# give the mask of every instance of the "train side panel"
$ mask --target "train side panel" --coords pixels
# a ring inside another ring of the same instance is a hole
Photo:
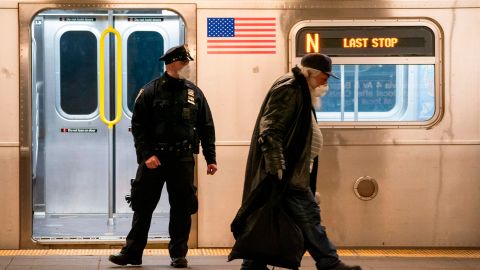
[[[18,39],[18,20],[17,9],[0,9],[0,35],[3,41],[0,46],[0,106],[1,110],[0,119],[1,126],[0,131],[0,226],[0,248],[4,248],[15,249],[19,247],[20,215],[19,204],[19,97],[19,71],[18,56],[19,52]]]
[[[346,129],[323,128],[325,148],[321,156],[317,189],[321,196],[322,220],[335,244],[342,246],[479,246],[480,236],[476,231],[480,224],[478,193],[480,189],[480,165],[479,92],[479,70],[478,55],[475,46],[480,40],[467,26],[479,24],[478,9],[429,9],[428,20],[438,24],[443,31],[443,41],[442,71],[440,85],[443,90],[445,112],[440,122],[432,128]],[[201,209],[199,216],[199,246],[232,246],[233,240],[228,226],[239,206],[243,185],[243,175],[249,140],[259,106],[268,88],[275,78],[288,71],[288,54],[279,49],[274,59],[284,59],[277,66],[271,65],[273,60],[267,57],[250,56],[234,57],[208,55],[206,42],[202,39],[207,16],[249,16],[242,12],[231,10],[200,10],[198,19],[199,83],[211,101],[218,132],[219,164],[220,169],[228,170],[212,177],[203,176],[204,165],[199,161],[199,178]],[[348,20],[352,18],[388,20],[394,18],[417,20],[425,17],[425,10],[411,9],[407,11],[390,9],[356,10],[347,8],[330,10],[283,10],[265,10],[250,14],[265,16],[280,16],[278,44],[287,43],[288,32],[295,22],[302,20]],[[363,176],[373,176],[379,184],[377,197],[370,201],[363,201],[356,197],[354,191],[354,181]],[[263,75],[262,64],[272,68]],[[246,102],[243,94],[248,95],[253,102]],[[260,70],[258,82],[256,74],[252,70]],[[224,88],[228,87],[229,96],[224,94]]]

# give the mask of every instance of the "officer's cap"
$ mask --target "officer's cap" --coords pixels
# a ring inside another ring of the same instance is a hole
[[[326,74],[335,78],[339,79],[339,77],[332,72],[332,63],[330,57],[324,54],[316,53],[312,53],[306,55],[302,57],[301,62],[302,66],[310,68],[321,71]]]
[[[169,64],[176,61],[183,61],[187,60],[191,61],[194,60],[189,53],[189,52],[188,48],[186,44],[170,48],[166,53],[159,58],[160,61],[165,61],[165,64]]]

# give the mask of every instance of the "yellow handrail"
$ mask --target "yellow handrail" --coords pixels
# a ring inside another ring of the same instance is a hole
[[[111,26],[103,31],[100,40],[100,117],[101,121],[105,123],[109,128],[111,128],[120,121],[122,114],[122,42],[121,38],[120,33]],[[117,53],[116,57],[117,69],[117,87],[116,116],[113,121],[107,120],[105,116],[105,79],[104,62],[105,52],[104,43],[105,45],[104,38],[109,33],[114,33],[117,39]]]

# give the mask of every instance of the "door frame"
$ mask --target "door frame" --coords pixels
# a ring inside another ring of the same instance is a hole
[[[140,9],[169,9],[179,14],[185,23],[186,27],[186,34],[185,41],[188,43],[191,54],[196,58],[197,41],[196,42],[197,25],[196,4],[171,4],[167,3],[157,4],[93,4],[89,3],[77,4],[41,4],[19,3],[19,71],[19,84],[20,88],[19,97],[19,112],[20,148],[19,152],[20,162],[19,173],[20,203],[20,248],[46,248],[52,244],[59,244],[63,247],[71,245],[78,247],[78,245],[84,245],[101,244],[105,246],[113,245],[118,246],[118,241],[113,241],[110,243],[106,241],[99,242],[94,240],[90,242],[85,240],[71,241],[52,242],[47,245],[36,242],[32,238],[33,227],[32,182],[32,170],[31,166],[32,156],[32,63],[31,39],[30,32],[32,22],[37,13],[47,9],[75,10],[88,9],[101,9],[105,10],[120,9],[127,9],[131,10]],[[190,235],[189,246],[193,248],[198,246],[197,226],[197,215],[192,217],[192,226]],[[196,74],[196,63],[192,67],[192,73]]]

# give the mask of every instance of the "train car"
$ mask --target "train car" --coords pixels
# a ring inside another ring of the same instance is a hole
[[[364,1],[304,1],[282,0],[246,1],[205,0],[165,1],[143,0],[37,0],[3,0],[0,4],[0,86],[0,124],[0,249],[10,249],[94,246],[101,247],[117,246],[123,242],[130,227],[132,213],[124,199],[137,166],[130,125],[134,100],[141,86],[162,73],[165,65],[157,60],[169,47],[186,43],[193,57],[191,79],[203,90],[209,102],[215,120],[218,173],[207,177],[203,156],[198,154],[195,180],[198,187],[199,207],[191,233],[190,247],[231,247],[234,241],[229,226],[240,205],[246,160],[253,126],[262,101],[274,80],[294,67],[305,53],[318,52],[330,55],[339,80],[330,79],[330,89],[316,113],[324,138],[317,183],[323,222],[333,242],[342,247],[480,247],[480,57],[479,48],[480,2],[473,0],[418,1],[400,0]],[[154,216],[149,243],[163,245],[168,241],[168,196],[165,191]]]

